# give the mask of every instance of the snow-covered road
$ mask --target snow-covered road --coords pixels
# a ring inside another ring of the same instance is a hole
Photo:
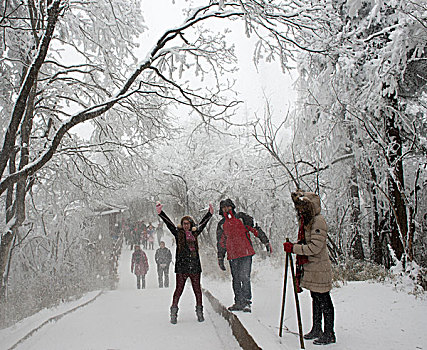
[[[154,251],[146,250],[150,265],[150,269],[147,275],[147,289],[137,290],[134,275],[130,273],[130,263],[131,251],[125,247],[122,251],[119,268],[120,281],[118,289],[105,292],[89,304],[65,316],[58,321],[49,323],[15,348],[20,349],[41,349],[45,350],[54,349],[165,349],[241,349],[233,337],[226,321],[215,313],[205,298],[205,312],[206,320],[202,323],[197,322],[194,307],[195,302],[190,282],[186,287],[180,302],[179,321],[177,325],[169,324],[169,308],[174,286],[174,272],[170,272],[171,284],[169,288],[159,289],[157,283],[157,275],[154,263]],[[7,349],[14,344],[1,344],[0,349]]]

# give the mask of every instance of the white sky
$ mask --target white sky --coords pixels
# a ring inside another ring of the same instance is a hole
[[[278,62],[260,62],[257,70],[253,61],[254,38],[247,38],[244,32],[244,25],[243,21],[211,20],[213,27],[218,31],[222,31],[227,27],[232,29],[230,37],[234,42],[238,59],[239,72],[236,76],[237,82],[236,89],[240,94],[239,98],[246,102],[238,113],[242,116],[247,112],[249,119],[255,115],[262,116],[264,108],[264,94],[271,102],[276,118],[286,114],[296,97],[292,84],[297,75],[293,76],[283,73]],[[205,4],[205,0],[188,1],[184,0],[143,0],[142,9],[146,24],[149,29],[142,37],[140,51],[143,58],[148,50],[152,47],[159,34],[172,27],[180,25],[185,18],[182,9],[190,4],[194,6]]]
[[[283,73],[278,62],[261,62],[257,68],[253,61],[254,39],[245,37],[243,21],[213,20],[211,22],[217,31],[223,31],[225,26],[232,27],[232,32],[229,36],[233,39],[236,46],[236,52],[238,59],[239,72],[234,76],[237,79],[235,89],[238,93],[238,99],[244,101],[237,112],[237,121],[252,119],[263,116],[266,97],[270,101],[274,119],[280,122],[291,108],[296,96],[292,83],[296,76],[291,76]],[[140,46],[136,52],[138,58],[143,59],[154,45],[156,40],[168,29],[180,25],[185,18],[182,9],[190,5],[195,6],[205,4],[205,0],[194,0],[189,1],[183,0],[142,0],[142,11],[148,30],[141,35]],[[81,136],[88,137],[92,129],[85,123],[72,128]],[[177,116],[183,114],[178,111],[169,111]]]

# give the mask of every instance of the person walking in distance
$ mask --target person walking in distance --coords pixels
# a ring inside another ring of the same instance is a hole
[[[159,201],[156,206],[156,211],[174,237],[176,242],[175,268],[176,278],[176,287],[173,296],[172,304],[170,308],[170,321],[173,325],[177,323],[178,306],[179,300],[183,292],[186,280],[190,278],[196,299],[196,314],[199,322],[204,322],[202,295],[200,281],[202,271],[199,254],[198,237],[205,227],[212,216],[213,212],[213,208],[210,203],[209,209],[198,225],[194,221],[192,217],[188,216],[182,217],[177,227],[162,210],[162,205]]]
[[[145,276],[149,269],[149,265],[147,257],[145,253],[140,247],[139,245],[135,245],[131,260],[131,273],[135,273],[137,280],[137,289],[145,289]]]
[[[284,252],[297,254],[297,260],[296,277],[299,287],[310,290],[312,301],[312,328],[310,332],[304,335],[304,339],[313,340],[315,345],[324,345],[337,342],[334,330],[334,306],[331,299],[330,292],[332,288],[332,270],[327,248],[327,226],[325,220],[321,214],[320,197],[315,193],[298,190],[290,195],[294,203],[299,223],[298,241],[294,244],[290,242],[284,242]],[[322,316],[324,323],[324,328],[322,331]]]
[[[255,254],[250,237],[250,232],[260,239],[262,243],[266,246],[267,251],[271,253],[271,246],[267,237],[257,224],[254,228],[254,221],[252,217],[245,213],[241,212],[236,213],[234,204],[231,199],[227,199],[220,202],[220,209],[219,214],[223,217],[218,224],[217,229],[217,237],[218,263],[221,270],[225,271],[224,259],[226,252],[229,262],[232,278],[232,284],[234,295],[234,304],[228,308],[231,311],[238,311],[251,312],[252,295],[251,290],[251,276],[252,256]]]
[[[156,231],[158,244],[160,247],[160,244],[162,240],[164,234],[163,229],[163,222],[161,221],[159,221],[158,226],[157,224]]]
[[[155,230],[152,224],[150,223],[147,229],[148,237],[148,246],[150,250],[154,250],[154,238]]]
[[[162,287],[169,288],[169,266],[172,260],[172,255],[169,249],[165,247],[165,242],[161,240],[160,246],[156,251],[155,255],[155,259],[157,266],[158,278],[159,288],[164,288]]]

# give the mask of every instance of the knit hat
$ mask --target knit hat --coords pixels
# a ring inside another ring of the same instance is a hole
[[[231,207],[233,212],[234,212],[235,208],[235,205],[232,200],[228,198],[229,199],[227,199],[220,201],[219,212],[220,215],[223,215],[222,208],[229,206]]]

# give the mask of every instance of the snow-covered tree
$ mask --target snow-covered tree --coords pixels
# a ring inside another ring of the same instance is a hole
[[[329,181],[327,187],[337,189],[335,198],[344,198],[341,204],[348,217],[347,221],[352,232],[349,242],[355,257],[362,257],[358,235],[364,232],[365,245],[370,247],[372,260],[389,266],[393,258],[414,260],[413,243],[421,206],[425,206],[425,197],[420,196],[420,181],[425,175],[425,140],[418,131],[425,128],[425,68],[426,46],[425,5],[415,1],[400,2],[332,1],[335,10],[339,15],[331,28],[330,50],[323,54],[302,53],[298,62],[300,73],[300,104],[298,129],[301,151],[312,150],[314,141],[320,156],[309,159],[312,164],[319,162],[321,169],[339,156],[353,155],[353,159],[335,166],[348,182],[343,188],[342,177],[334,179],[332,173],[321,176]],[[333,200],[337,209],[339,202]],[[331,192],[325,187],[324,192]]]

